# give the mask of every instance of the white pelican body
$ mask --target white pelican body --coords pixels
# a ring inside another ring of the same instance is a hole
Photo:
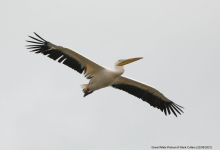
[[[93,91],[106,87],[111,85],[116,81],[118,77],[124,73],[124,70],[122,66],[119,67],[122,69],[114,70],[109,68],[105,68],[101,71],[95,76],[91,79],[90,80],[88,88]]]
[[[88,85],[86,84],[82,85],[82,88],[85,88],[84,91],[88,89],[90,90],[90,93],[88,94],[92,93],[92,92],[108,86],[111,86],[118,78],[120,76],[124,73],[124,67],[122,66],[117,66],[120,62],[121,61],[128,61],[132,59],[128,59],[126,60],[120,60],[115,62],[115,70],[109,68],[103,67],[103,69],[94,76],[90,81]],[[134,61],[142,58],[133,58]],[[85,96],[87,95],[86,93]]]
[[[84,97],[92,93],[92,92],[108,86],[112,86],[114,88],[122,90],[141,99],[146,102],[150,104],[150,105],[159,109],[167,115],[167,113],[171,114],[172,111],[175,116],[177,111],[180,114],[184,112],[180,108],[184,108],[176,104],[172,101],[166,97],[156,89],[150,86],[145,84],[123,76],[122,75],[124,72],[124,65],[125,65],[143,58],[144,57],[140,57],[128,59],[121,59],[115,62],[115,69],[111,69],[103,67],[80,54],[70,49],[55,45],[45,40],[35,33],[38,38],[28,36],[36,41],[26,41],[28,42],[38,44],[36,45],[28,45],[28,49],[32,49],[32,52],[40,53],[47,56],[52,59],[64,64],[82,74],[83,73],[87,79],[91,79],[88,84],[83,84],[82,86],[84,94]]]

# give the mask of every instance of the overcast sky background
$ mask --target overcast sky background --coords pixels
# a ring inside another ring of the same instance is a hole
[[[23,0],[18,1],[13,0],[9,1],[2,1],[0,7],[1,26],[0,31],[1,44],[0,57],[0,92],[0,150],[7,150],[92,150],[142,150],[151,149],[151,146],[212,146],[214,150],[220,148],[219,94],[220,86],[220,1],[216,0],[190,0],[178,1],[174,0],[138,1],[113,0],[109,1],[85,0],[78,1],[74,0],[64,0],[60,1],[46,0],[31,1]],[[90,82],[80,74],[66,66],[39,54],[30,53],[25,47],[25,40],[29,40],[28,35],[34,36],[33,32],[37,33],[45,39],[55,44],[73,49],[101,65],[113,68],[114,62],[119,59],[137,57],[145,57],[143,59],[125,66],[125,71],[124,75],[155,87],[167,97],[185,108],[184,113],[177,118],[173,115],[166,116],[159,110],[152,107],[147,103],[127,93],[110,87],[98,90],[84,99],[80,85]]]

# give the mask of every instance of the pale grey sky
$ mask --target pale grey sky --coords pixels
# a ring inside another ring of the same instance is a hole
[[[138,1],[113,0],[109,1],[85,0],[80,1],[70,0],[54,1],[48,0],[29,1],[25,0],[2,1],[0,7],[1,26],[0,31],[1,42],[0,61],[1,72],[0,77],[0,150],[73,150],[142,150],[151,149],[151,146],[213,146],[213,149],[220,149],[219,110],[220,69],[220,1],[191,0],[179,1],[174,0]],[[29,35],[33,36],[34,31],[45,39],[55,44],[73,49],[101,65],[112,68],[116,60],[125,58],[142,57],[145,58],[126,66],[124,75],[155,87],[174,102],[184,107],[184,114],[177,118],[173,115],[166,116],[159,110],[152,107],[147,103],[127,93],[110,87],[97,91],[85,98],[79,86],[89,81],[73,70],[42,55],[37,55],[28,51],[25,47]]]

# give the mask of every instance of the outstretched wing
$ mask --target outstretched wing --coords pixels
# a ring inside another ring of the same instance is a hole
[[[112,87],[125,91],[137,97],[142,99],[144,101],[148,102],[150,105],[159,109],[167,115],[167,111],[170,115],[171,111],[172,111],[175,116],[177,117],[176,111],[177,112],[180,114],[184,112],[180,109],[183,108],[183,107],[176,104],[167,98],[161,93],[159,91],[152,87],[139,82],[129,78],[122,76],[120,76],[112,85]]]
[[[63,46],[58,46],[47,41],[40,37],[38,34],[34,33],[38,38],[35,38],[31,36],[28,36],[34,40],[32,41],[26,41],[34,44],[32,45],[27,45],[28,48],[26,49],[32,49],[32,51],[30,52],[41,53],[44,55],[45,55],[54,60],[58,60],[59,63],[62,63],[73,69],[82,74],[83,72],[85,76],[85,77],[89,79],[96,75],[100,70],[104,69],[103,67],[99,65],[85,57],[74,51],[70,49],[62,47]]]

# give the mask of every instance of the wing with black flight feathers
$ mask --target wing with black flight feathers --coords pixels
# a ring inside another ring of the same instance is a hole
[[[32,45],[27,45],[27,49],[31,49],[31,52],[40,53],[47,56],[52,59],[64,64],[82,74],[83,72],[85,76],[85,77],[89,79],[96,75],[99,71],[103,69],[103,67],[97,64],[89,59],[70,49],[62,47],[63,46],[58,46],[49,42],[45,40],[41,37],[38,34],[34,33],[37,37],[37,38],[30,36],[28,36],[34,40],[32,41],[26,41],[32,43]]]
[[[164,95],[154,88],[150,86],[146,85],[142,83],[126,77],[122,76],[120,76],[112,85],[112,87],[122,90],[139,98],[148,103],[152,106],[159,109],[167,115],[167,111],[170,115],[172,111],[173,113],[177,118],[177,116],[176,112],[178,112],[180,114],[184,112],[180,109],[183,108],[183,107],[176,104],[172,101],[165,97]]]

